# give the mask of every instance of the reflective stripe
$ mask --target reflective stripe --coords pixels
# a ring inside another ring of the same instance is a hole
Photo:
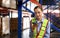
[[[45,33],[48,21],[47,19],[44,19],[44,21],[41,28],[38,38],[41,37],[39,38],[43,38],[43,37]]]
[[[33,38],[36,38],[37,32],[36,33],[36,28],[34,29]]]
[[[38,36],[38,38],[42,38],[42,36]]]
[[[45,30],[45,27],[40,28],[43,30]]]
[[[33,25],[36,21],[36,19],[34,17],[32,20]]]

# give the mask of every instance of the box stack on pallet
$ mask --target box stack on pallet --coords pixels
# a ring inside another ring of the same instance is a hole
[[[17,31],[18,30],[17,26],[18,28],[18,18],[11,18],[10,21],[10,27],[11,33],[13,31]]]

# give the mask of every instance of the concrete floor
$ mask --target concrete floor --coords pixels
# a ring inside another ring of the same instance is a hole
[[[11,34],[0,36],[0,38],[18,38],[18,34],[16,31],[14,32],[9,33]]]
[[[60,38],[60,33],[58,32],[53,32],[50,34],[50,38]]]

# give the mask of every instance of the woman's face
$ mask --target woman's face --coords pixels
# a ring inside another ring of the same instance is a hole
[[[36,19],[39,20],[43,19],[42,18],[42,12],[40,8],[38,8],[34,10]]]

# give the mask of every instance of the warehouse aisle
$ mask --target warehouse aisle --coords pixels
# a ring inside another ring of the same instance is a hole
[[[9,34],[1,36],[0,37],[1,38],[18,38],[18,34],[15,30],[14,32],[11,32],[10,36]]]

